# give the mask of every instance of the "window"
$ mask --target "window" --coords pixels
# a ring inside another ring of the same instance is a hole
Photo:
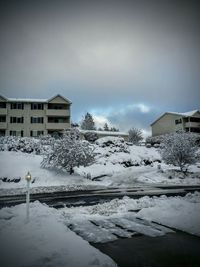
[[[22,109],[23,111],[24,107],[24,103],[16,102],[15,103],[11,103],[11,109]]]
[[[44,108],[44,104],[42,103],[31,103],[31,109],[34,110],[43,110]]]
[[[23,137],[23,131],[10,131],[10,136],[19,136]]]
[[[37,131],[37,136],[44,135],[44,132],[42,131]]]
[[[190,128],[190,131],[196,133],[200,133],[200,128],[198,127],[199,128],[195,127],[197,128]]]
[[[31,123],[43,123],[44,122],[44,118],[42,117],[31,117]]]
[[[24,118],[22,117],[10,117],[10,123],[24,123]]]
[[[192,122],[200,122],[200,118],[196,117],[191,117],[190,120]]]
[[[48,117],[48,123],[69,123],[69,117]]]
[[[10,136],[16,136],[16,131],[10,131]]]
[[[0,130],[0,136],[5,136],[6,135],[6,131],[4,130]]]
[[[4,102],[0,102],[0,108],[6,108],[6,103]]]
[[[34,130],[30,131],[30,136],[33,137],[37,137],[44,134],[44,132],[42,131],[41,131]]]
[[[0,122],[6,122],[6,116],[0,116]]]
[[[57,103],[58,104],[54,103],[49,103],[48,105],[48,109],[54,109],[58,110],[59,109],[64,110],[65,109],[69,109],[69,105],[65,104],[61,104]]]
[[[176,126],[178,124],[180,124],[182,123],[182,119],[176,119],[175,122]]]

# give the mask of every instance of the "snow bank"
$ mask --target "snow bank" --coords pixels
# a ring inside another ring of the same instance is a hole
[[[87,240],[94,242],[106,242],[117,239],[113,237],[113,233],[116,233],[120,236],[128,236],[127,231],[123,234],[117,226],[120,225],[124,228],[124,231],[128,229],[144,234],[144,235],[155,236],[163,235],[168,232],[173,232],[169,229],[154,223],[152,221],[163,224],[166,226],[176,228],[192,234],[200,236],[200,193],[197,192],[193,194],[189,193],[184,197],[168,197],[164,196],[158,197],[148,197],[146,196],[139,199],[130,199],[129,197],[125,197],[122,199],[115,199],[106,203],[87,207],[63,208],[62,211],[63,215],[72,227],[74,231],[76,231]],[[101,229],[93,227],[94,225],[91,227],[91,222],[95,222],[95,225],[100,225]],[[138,218],[143,219],[142,223]]]
[[[196,198],[190,199],[189,197],[190,195],[185,198],[178,198],[161,199],[158,201],[156,201],[156,206],[147,208],[141,210],[138,214],[139,217],[142,218],[161,223],[167,226],[175,228],[192,234],[200,236],[200,193],[196,193]]]
[[[85,241],[70,230],[66,226],[63,218],[57,210],[48,207],[38,202],[35,202],[30,205],[30,223],[25,223],[25,206],[24,204],[16,206],[12,208],[5,208],[0,211],[0,248],[1,254],[0,261],[0,265],[6,267],[30,266],[55,267],[63,266],[78,267],[98,266],[107,267],[117,266],[110,258],[89,245],[89,243]]]

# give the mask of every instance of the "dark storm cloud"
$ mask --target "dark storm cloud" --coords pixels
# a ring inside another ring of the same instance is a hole
[[[73,101],[73,120],[79,120],[83,112],[95,110],[96,114],[103,110],[113,110],[124,109],[124,113],[113,112],[105,114],[109,120],[121,125],[124,130],[132,123],[146,128],[157,115],[167,110],[182,111],[199,108],[200,56],[199,39],[199,7],[197,1],[77,1],[50,1],[46,0],[38,1],[19,1],[1,1],[0,16],[1,20],[0,27],[1,40],[0,47],[0,92],[7,96],[48,97],[57,93],[61,93]],[[145,114],[137,109],[130,109],[126,106],[144,104],[151,107],[150,112]]]

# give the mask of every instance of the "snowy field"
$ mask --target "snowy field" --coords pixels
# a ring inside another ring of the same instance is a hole
[[[87,242],[107,242],[115,240],[120,237],[133,238],[138,233],[152,237],[158,236],[162,236],[168,233],[175,233],[177,229],[190,233],[194,235],[200,236],[200,193],[196,193],[192,194],[190,193],[184,197],[144,197],[136,200],[125,197],[122,200],[116,199],[106,203],[93,206],[72,208],[66,208],[58,210],[51,208],[36,201],[30,205],[30,221],[28,224],[25,219],[25,204],[9,208],[4,208],[0,210],[0,248],[1,254],[0,261],[0,265],[6,267],[31,266],[40,267],[67,266],[74,267],[99,266],[106,267],[117,266],[111,259],[94,248]],[[173,226],[173,230],[169,228]]]
[[[115,199],[107,203],[84,207],[54,209],[37,201],[30,204],[30,223],[25,222],[25,204],[18,205],[10,208],[4,208],[0,210],[0,266],[9,267],[27,266],[36,267],[70,266],[79,267],[94,266],[111,267],[116,266],[112,259],[103,254],[90,245],[89,242],[106,242],[113,241],[121,237],[128,238],[140,234],[152,237],[161,236],[171,233],[175,235],[176,229],[195,235],[200,236],[200,193],[196,192],[182,197],[145,197],[138,199],[131,199],[127,197],[120,199]],[[31,193],[41,192],[82,190],[100,188],[121,187],[123,191],[125,187],[131,187],[139,185],[168,184],[200,184],[200,163],[190,166],[188,175],[184,177],[175,167],[164,164],[157,149],[140,146],[128,146],[114,137],[109,145],[106,138],[102,138],[94,145],[96,153],[95,163],[90,166],[75,168],[75,173],[71,175],[64,171],[41,169],[40,164],[42,160],[41,155],[10,151],[0,151],[0,195],[25,193],[26,187],[25,176],[29,170],[32,175]],[[157,169],[159,164],[162,170]]]
[[[188,175],[185,178],[175,167],[164,164],[161,160],[160,154],[156,148],[147,148],[143,146],[128,146],[119,142],[119,138],[111,137],[113,144],[105,146],[106,138],[100,138],[95,145],[96,158],[95,163],[87,167],[76,167],[74,175],[70,175],[66,172],[55,170],[41,169],[40,164],[43,156],[32,153],[27,153],[8,151],[0,151],[0,194],[17,194],[25,191],[26,182],[24,177],[29,170],[32,175],[32,182],[31,187],[32,193],[37,192],[63,191],[62,190],[68,191],[112,187],[125,187],[134,186],[140,184],[156,184],[160,183],[165,184],[200,184],[200,163],[190,166]],[[160,165],[162,170],[158,171],[158,165]],[[91,179],[87,179],[88,174]]]

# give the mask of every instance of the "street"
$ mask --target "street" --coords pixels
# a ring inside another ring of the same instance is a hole
[[[172,185],[156,184],[152,185],[144,184],[137,184],[134,186],[125,188],[121,187],[117,188],[99,189],[94,190],[78,191],[66,191],[46,193],[38,193],[30,195],[30,202],[37,200],[50,206],[57,208],[76,206],[93,205],[107,201],[109,201],[115,198],[122,198],[125,196],[132,198],[139,198],[145,196],[158,196],[162,195],[171,196],[183,196],[190,192],[200,191],[200,185]],[[7,207],[23,203],[25,202],[25,193],[20,195],[0,195],[0,208]]]
[[[104,253],[111,257],[118,265],[118,267],[185,267],[200,267],[200,238],[178,231],[175,233],[169,233],[163,236],[157,237],[151,237],[143,235],[139,236],[135,236],[131,238],[121,239],[107,243],[91,244]]]

